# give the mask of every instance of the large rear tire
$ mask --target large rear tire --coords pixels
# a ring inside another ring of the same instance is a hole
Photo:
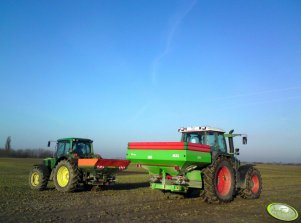
[[[234,199],[236,183],[235,178],[235,172],[233,168],[232,163],[225,157],[220,157],[212,164],[204,169],[204,192],[202,196],[203,200],[209,203],[225,203],[230,202]]]
[[[67,160],[63,160],[59,162],[55,168],[54,172],[54,176],[53,178],[54,184],[57,190],[63,192],[72,192],[76,190],[79,182],[80,177],[79,176],[79,171],[76,164]]]
[[[262,191],[262,180],[260,172],[256,168],[252,167],[250,167],[245,176],[245,187],[240,189],[239,193],[242,198],[249,199],[255,199],[259,198]]]
[[[37,165],[39,166],[34,166],[30,172],[29,177],[29,185],[31,189],[40,191],[46,189],[49,178],[49,171],[47,167],[43,165]]]

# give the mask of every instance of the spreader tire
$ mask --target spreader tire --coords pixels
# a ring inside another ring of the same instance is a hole
[[[185,197],[190,198],[201,197],[203,193],[203,190],[202,190],[198,188],[188,188],[187,193],[186,192]]]
[[[31,189],[40,191],[46,189],[49,178],[49,171],[47,167],[43,165],[37,165],[39,166],[34,166],[30,172],[29,177],[29,185]]]
[[[256,168],[252,167],[250,167],[245,176],[245,187],[240,189],[239,193],[242,198],[249,199],[255,199],[259,198],[262,191],[262,180],[260,172]]]
[[[204,169],[204,192],[202,197],[206,202],[211,203],[225,203],[230,202],[234,199],[236,183],[235,178],[235,172],[232,166],[232,162],[225,157],[219,157],[213,164]]]
[[[57,190],[63,192],[72,192],[76,190],[79,182],[80,177],[79,176],[79,171],[76,164],[70,161],[66,160],[63,160],[59,162],[55,168],[54,172],[54,176],[53,178],[54,184]]]

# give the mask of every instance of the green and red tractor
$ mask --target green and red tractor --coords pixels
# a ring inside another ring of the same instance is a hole
[[[199,195],[209,203],[226,203],[232,201],[237,194],[245,198],[255,199],[260,197],[262,189],[262,180],[260,172],[251,164],[242,165],[237,158],[239,154],[239,149],[234,149],[234,137],[241,136],[243,144],[247,144],[247,136],[243,134],[234,134],[234,129],[227,133],[221,129],[208,127],[190,127],[178,129],[182,136],[180,142],[128,142],[127,159],[133,163],[147,170],[151,176],[150,181],[151,188],[161,190],[164,192],[174,192],[189,195]],[[228,139],[228,147],[225,140]]]
[[[44,159],[42,164],[33,166],[29,176],[29,184],[32,189],[37,190],[43,190],[47,188],[48,181],[53,180],[56,190],[63,192],[71,192],[76,190],[80,186],[97,187],[101,187],[115,182],[115,174],[120,171],[126,169],[130,162],[126,160],[108,159],[103,159],[98,155],[94,154],[93,149],[93,141],[89,139],[77,138],[64,138],[56,141],[56,150],[53,157]],[[48,143],[48,148],[50,145],[50,140]]]

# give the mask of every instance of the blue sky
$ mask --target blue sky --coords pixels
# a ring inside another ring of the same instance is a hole
[[[176,129],[183,126],[207,125],[249,134],[248,146],[237,145],[241,150],[240,159],[250,161],[268,161],[301,162],[301,143],[300,139],[301,115],[301,2],[297,0],[279,1],[200,1],[196,0],[130,1],[16,1],[0,1],[0,102],[0,145],[4,145],[7,136],[11,136],[13,148],[45,148],[47,140],[71,136],[92,138],[95,143],[95,150],[106,157],[122,157],[126,153],[127,141],[178,141],[180,136]]]

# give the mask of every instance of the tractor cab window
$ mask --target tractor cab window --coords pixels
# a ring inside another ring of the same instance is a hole
[[[216,136],[214,132],[207,132],[206,143],[208,145],[211,147],[211,150],[216,151],[218,150],[218,144],[217,146]]]
[[[208,132],[207,135],[207,142],[206,144],[210,146],[212,151],[215,151],[226,152],[226,145],[224,137],[224,134],[220,132]]]
[[[217,135],[219,150],[222,152],[226,152],[226,144],[225,140],[224,135],[223,133],[218,133],[218,137]]]
[[[89,142],[75,142],[73,145],[73,150],[79,157],[89,155],[91,154],[91,143]]]
[[[194,143],[201,144],[205,144],[205,135],[201,133],[184,133],[183,132],[181,141],[184,142]]]
[[[69,141],[64,141],[66,142],[58,142],[57,146],[57,150],[56,155],[57,157],[61,157],[65,155],[69,152],[70,148],[71,148],[70,143]]]

